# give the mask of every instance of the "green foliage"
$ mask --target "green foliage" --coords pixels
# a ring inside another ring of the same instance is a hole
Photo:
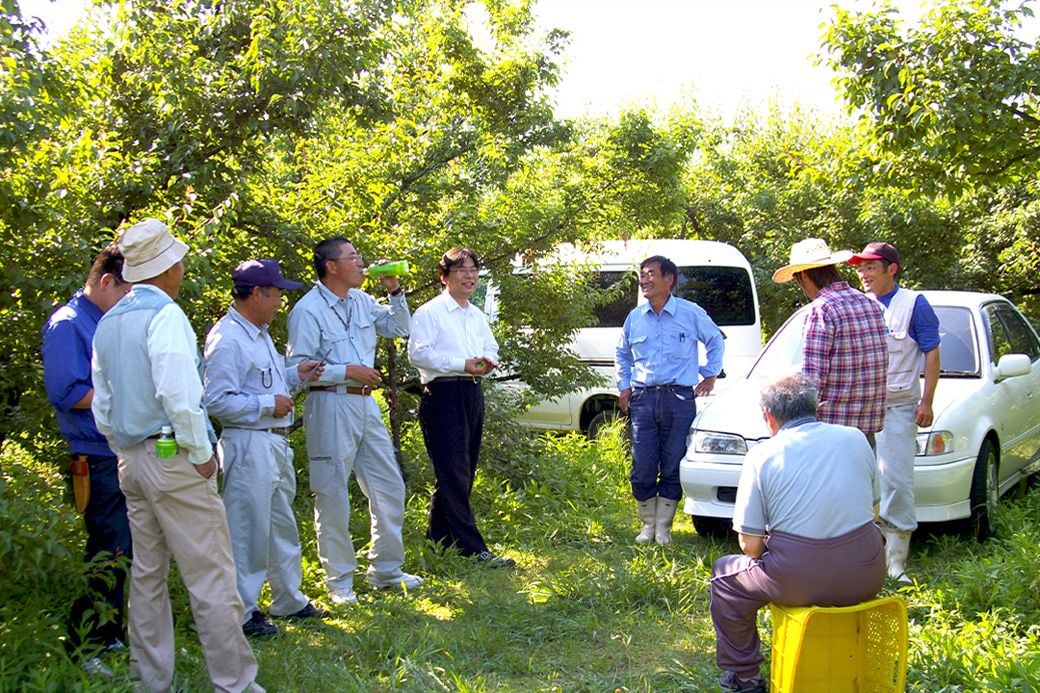
[[[863,144],[876,151],[877,173],[884,179],[929,192],[943,192],[956,196],[968,190],[1034,179],[1040,169],[1040,115],[1036,111],[1040,89],[1040,53],[1034,40],[1023,38],[1022,21],[1033,16],[1031,2],[1007,3],[997,0],[945,0],[936,3],[917,26],[906,26],[888,2],[875,11],[837,9],[823,37],[829,63],[838,73],[838,85],[852,112],[859,112],[870,136]]]

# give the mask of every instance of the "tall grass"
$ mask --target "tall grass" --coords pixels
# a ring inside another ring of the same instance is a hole
[[[482,528],[495,549],[519,560],[514,571],[485,570],[464,558],[436,551],[422,539],[432,479],[417,431],[409,430],[402,444],[410,491],[406,523],[407,569],[423,573],[428,583],[409,593],[377,591],[358,580],[359,605],[334,609],[334,617],[324,623],[289,623],[280,637],[252,642],[260,663],[260,683],[270,691],[383,690],[425,691],[556,690],[712,690],[715,684],[714,638],[708,613],[708,576],[715,557],[736,550],[735,543],[703,539],[680,517],[672,546],[635,546],[637,522],[627,483],[627,453],[619,435],[592,443],[574,436],[534,436],[499,419],[488,424],[486,462],[475,485],[474,504]],[[1040,690],[1040,558],[1037,551],[1040,491],[1031,487],[1005,503],[996,519],[997,537],[981,546],[942,533],[916,537],[910,562],[920,584],[902,590],[911,610],[909,689],[919,691]],[[63,480],[54,467],[9,442],[0,456],[0,690],[131,690],[125,654],[107,658],[116,675],[111,681],[86,675],[64,654],[64,614],[83,582],[81,522],[62,497]],[[177,643],[176,685],[187,691],[208,690],[205,666],[193,629],[186,594],[175,577],[173,593]],[[298,512],[303,542],[305,593],[320,600],[325,596],[316,554],[305,470],[301,472]],[[362,496],[354,496],[353,538],[360,548],[367,539],[368,516]],[[297,466],[306,467],[301,447]]]

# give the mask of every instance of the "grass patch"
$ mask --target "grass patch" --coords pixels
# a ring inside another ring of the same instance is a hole
[[[459,556],[438,553],[422,538],[433,480],[416,430],[408,430],[403,446],[410,492],[406,523],[407,569],[423,573],[428,583],[408,594],[375,590],[358,580],[359,606],[333,609],[334,617],[323,623],[290,623],[280,637],[252,643],[260,663],[259,682],[271,691],[350,690],[401,691],[710,690],[715,687],[714,636],[708,612],[708,575],[716,557],[736,550],[735,543],[697,537],[688,519],[678,516],[673,544],[667,547],[634,545],[638,522],[627,484],[628,456],[620,436],[591,443],[575,436],[534,436],[505,425],[489,429],[487,446],[495,446],[475,485],[474,506],[492,547],[519,560],[517,570],[486,570]],[[1032,486],[1003,504],[996,518],[997,537],[981,546],[944,533],[915,534],[910,564],[919,584],[899,590],[908,601],[911,623],[909,689],[915,691],[1040,690],[1040,538],[1035,519],[1040,513],[1040,491]],[[72,596],[84,583],[81,522],[63,498],[63,479],[54,467],[8,442],[0,457],[0,690],[130,691],[125,654],[108,658],[117,676],[112,681],[87,676],[64,655],[64,617]],[[172,594],[177,623],[177,685],[186,690],[208,690],[209,684],[183,586],[174,577]],[[325,595],[317,557],[306,473],[302,470],[297,507],[304,550],[304,591],[320,601]],[[353,532],[360,554],[368,533],[368,516],[363,497],[354,495]],[[302,446],[297,466],[306,467]]]

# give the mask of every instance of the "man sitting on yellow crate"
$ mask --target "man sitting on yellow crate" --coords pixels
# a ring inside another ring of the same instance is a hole
[[[883,534],[874,522],[879,495],[878,470],[874,455],[863,433],[856,428],[817,422],[817,392],[811,381],[800,374],[784,377],[766,386],[760,398],[764,417],[773,437],[748,451],[738,488],[733,521],[743,555],[726,555],[715,562],[711,582],[711,614],[716,632],[717,665],[723,670],[718,680],[723,691],[755,692],[767,690],[759,674],[762,657],[756,623],[757,610],[771,602],[791,606],[823,605],[846,606],[870,599],[880,591],[886,576]]]

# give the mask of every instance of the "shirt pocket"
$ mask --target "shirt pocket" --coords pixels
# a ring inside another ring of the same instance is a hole
[[[646,335],[641,335],[632,338],[629,343],[632,354],[637,361],[645,361],[649,359],[653,356],[652,352],[653,350],[650,341]]]
[[[365,312],[356,316],[352,328],[352,334],[354,338],[356,351],[356,358],[361,360],[366,366],[374,356],[376,345],[377,335],[375,327],[375,318],[371,313]]]

